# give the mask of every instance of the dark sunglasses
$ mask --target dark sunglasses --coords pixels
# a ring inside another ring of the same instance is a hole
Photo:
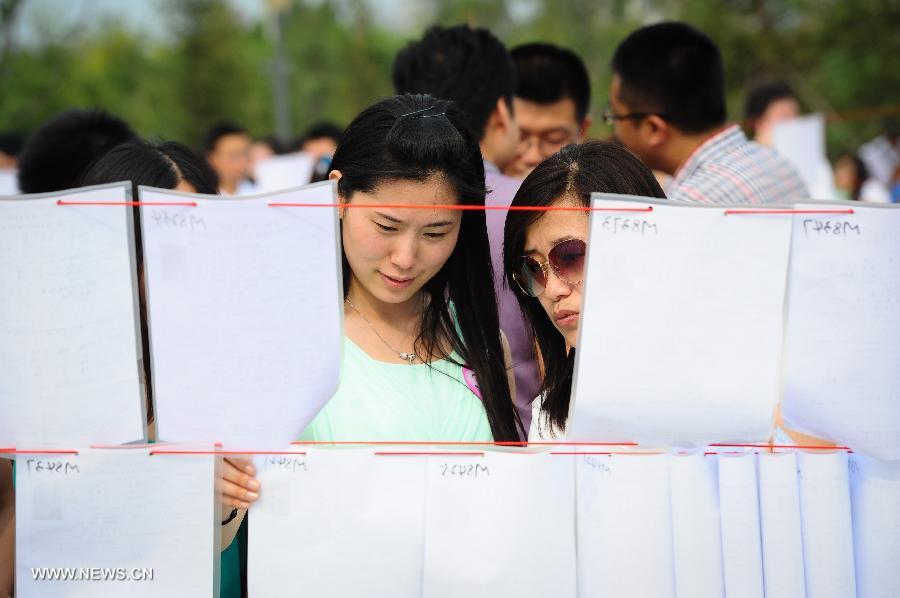
[[[548,254],[548,260],[543,263],[531,256],[523,256],[519,258],[512,276],[520,288],[526,295],[533,297],[539,297],[545,290],[550,270],[552,269],[556,277],[565,283],[574,285],[583,281],[586,250],[586,241],[575,238],[561,241],[554,246]]]

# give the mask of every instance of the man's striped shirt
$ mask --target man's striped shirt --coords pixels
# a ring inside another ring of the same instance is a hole
[[[667,189],[668,199],[693,203],[736,204],[762,204],[783,203],[810,198],[808,192],[797,171],[774,149],[749,141],[736,124],[722,130],[711,137],[698,147],[675,174]]]

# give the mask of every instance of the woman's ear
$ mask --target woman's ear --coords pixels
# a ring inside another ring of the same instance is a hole
[[[328,180],[338,182],[342,178],[342,174],[340,170],[331,170],[328,176]],[[344,207],[338,209],[338,213],[339,219],[342,219],[344,215]],[[343,204],[346,203],[338,194],[339,203]]]

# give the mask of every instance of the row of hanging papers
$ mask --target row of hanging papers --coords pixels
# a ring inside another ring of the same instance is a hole
[[[0,200],[0,447],[16,460],[17,596],[77,595],[85,585],[34,580],[38,567],[153,567],[153,582],[128,584],[129,595],[215,596],[221,518],[213,485],[218,450],[254,451],[265,491],[250,513],[249,582],[252,595],[381,596],[900,596],[900,266],[900,212],[896,207],[815,201],[774,208],[675,205],[634,197],[595,195],[573,399],[565,445],[523,449],[442,450],[426,456],[358,449],[318,449],[291,443],[333,393],[339,379],[342,308],[339,234],[331,182],[234,200],[141,187],[137,199],[126,183]],[[787,427],[840,443],[833,451],[750,448],[773,436],[773,414],[779,405]],[[144,380],[138,287],[145,290],[152,378]],[[160,444],[147,445],[147,383]],[[90,584],[90,596],[120,596],[121,585]],[[139,229],[131,205],[139,198]]]
[[[719,598],[886,597],[897,596],[898,471],[888,463],[844,451],[721,451],[631,452],[622,450],[537,452],[433,450],[426,457],[384,447],[331,449],[293,446],[289,450],[255,457],[263,492],[249,513],[248,580],[250,596],[494,597],[609,596]],[[17,596],[78,596],[74,583],[33,578],[32,570],[83,564],[132,572],[152,567],[153,581],[127,583],[130,596],[213,596],[219,538],[212,480],[216,468],[212,451],[180,454],[173,449],[144,447],[79,450],[77,455],[19,455],[17,465]],[[90,596],[122,596],[122,585],[91,583]]]

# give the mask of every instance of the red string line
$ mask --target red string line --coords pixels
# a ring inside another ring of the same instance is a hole
[[[151,456],[159,454],[176,455],[305,455],[308,453],[301,451],[242,451],[234,450],[224,451],[220,450],[208,451],[180,450],[158,450],[149,452]]]
[[[457,456],[484,456],[484,452],[418,452],[384,451],[373,453],[377,456]]]
[[[58,200],[55,205],[62,206],[70,205],[77,206],[181,206],[196,207],[199,205],[195,202],[116,202],[88,201],[76,201]]]
[[[157,444],[143,443],[145,444],[122,444],[118,445],[102,444],[93,444],[89,445],[90,450],[91,449],[112,450],[125,449],[125,450],[132,449],[149,448],[155,446],[160,446]]]
[[[351,203],[325,204],[273,202],[268,204],[268,207],[319,207],[342,208],[360,208],[383,209],[387,208],[408,209],[449,210],[468,211],[532,211],[536,212],[557,211],[579,211],[583,212],[590,211],[626,212],[652,212],[654,207],[638,208],[614,208],[571,206],[492,206],[453,204],[437,204],[433,205],[411,204],[355,204]]]
[[[799,210],[786,209],[782,210],[725,210],[725,215],[736,214],[855,214],[854,209],[838,210]]]
[[[733,447],[756,448],[762,448],[771,449],[776,448],[780,449],[825,450],[852,450],[848,447],[839,445],[832,446],[826,445],[791,445],[763,444],[759,443],[755,444],[723,443],[714,443],[707,446],[716,447]]]
[[[306,451],[206,450],[153,450],[149,455],[264,455],[307,455]],[[840,450],[853,451],[845,446],[785,445],[750,444],[710,444],[711,447],[733,448],[824,450]],[[418,456],[435,455],[456,455],[485,456],[483,451],[375,451],[375,455],[385,456],[398,455],[414,455]],[[550,455],[636,455],[663,454],[665,452],[596,451],[549,451]],[[0,448],[0,454],[19,454],[78,455],[79,451],[71,449],[61,450],[51,450]],[[433,442],[411,443],[392,443],[313,442],[309,444],[406,444],[489,445],[494,444],[500,446],[513,444],[518,445],[523,443],[501,443],[473,442],[437,443]],[[536,444],[560,446],[571,445],[612,446],[625,446],[625,443],[561,443],[541,442]],[[146,448],[148,446],[108,445],[91,445],[91,448],[113,449]],[[703,455],[734,454],[744,454],[738,451],[705,451]],[[509,453],[526,455],[533,453]]]
[[[23,450],[12,448],[0,449],[0,453],[9,454],[39,454],[62,455],[77,455],[80,453],[76,450]]]
[[[609,456],[615,453],[609,452],[554,452],[552,451],[548,454],[553,455],[600,455]]]
[[[637,443],[629,442],[562,442],[540,441],[531,442],[521,441],[496,441],[492,442],[460,441],[294,441],[290,445],[371,445],[375,446],[384,445],[396,445],[401,446],[405,445],[438,446],[444,445],[451,446],[461,445],[466,446],[500,446],[525,447],[533,445],[548,446],[638,446]]]
[[[448,204],[425,205],[417,204],[374,204],[332,203],[328,204],[310,203],[270,202],[267,207],[335,208],[406,209],[464,211],[509,211],[544,212],[554,211],[571,212],[614,212],[645,213],[654,211],[653,205],[643,208],[623,208],[580,206],[503,206]],[[57,200],[56,205],[65,206],[172,206],[198,207],[197,202],[115,202]],[[724,211],[724,215],[782,214],[855,214],[854,209],[836,210],[752,209],[730,209]]]

